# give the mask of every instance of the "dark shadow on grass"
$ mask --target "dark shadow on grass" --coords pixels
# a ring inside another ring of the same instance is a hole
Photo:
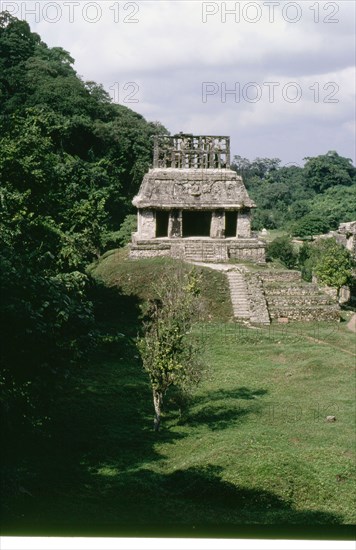
[[[183,416],[179,423],[185,426],[193,427],[199,425],[205,425],[214,431],[217,430],[221,430],[230,427],[235,424],[242,421],[245,416],[253,412],[253,408],[251,407],[247,409],[236,407],[226,407],[206,406],[197,412],[190,412]]]
[[[102,328],[108,328],[117,331],[121,330],[131,336],[136,336],[138,330],[140,325],[140,301],[136,296],[125,294],[119,287],[107,287],[102,281],[92,279],[89,297],[93,303],[94,307],[94,313],[97,325]]]
[[[1,516],[3,535],[102,535],[123,536],[207,534],[211,528],[224,537],[229,532],[236,537],[244,524],[252,524],[256,535],[256,524],[271,523],[309,524],[338,523],[339,518],[331,514],[297,511],[288,503],[267,491],[237,487],[221,479],[221,470],[215,467],[180,469],[173,473],[163,474],[153,470],[162,457],[156,449],[156,441],[173,443],[185,434],[163,429],[158,436],[152,430],[152,398],[148,382],[136,354],[133,338],[138,327],[139,301],[114,289],[94,289],[100,295],[95,297],[97,319],[108,332],[118,330],[131,337],[118,341],[110,351],[104,349],[90,365],[74,371],[59,391],[51,422],[39,432],[24,439],[13,433],[14,448],[7,456],[7,463],[16,473],[3,505]],[[257,409],[259,397],[265,396],[266,390],[251,390],[243,387],[236,390],[209,392],[192,403],[203,408],[186,419],[186,426],[203,422],[214,429],[220,429],[236,421],[242,421],[245,415]],[[240,399],[247,405],[246,411],[238,405]],[[227,400],[225,405],[218,403]]]
[[[205,425],[212,430],[219,430],[230,427],[234,424],[242,421],[246,415],[254,414],[258,414],[261,409],[259,398],[265,396],[268,392],[264,389],[260,389],[252,390],[246,387],[241,387],[230,390],[217,390],[213,392],[208,392],[202,395],[192,397],[186,406],[179,409],[173,395],[168,402],[173,408],[167,417],[172,421],[179,413],[179,424],[186,426]],[[246,401],[252,402],[248,404],[244,403]]]
[[[96,489],[91,473],[111,464],[123,475],[127,470],[162,458],[155,448],[158,436],[153,431],[153,414],[152,395],[147,377],[142,368],[134,341],[139,325],[139,301],[133,296],[126,296],[113,287],[109,289],[99,284],[93,284],[90,297],[94,302],[100,344],[88,364],[74,367],[57,387],[48,389],[55,395],[49,421],[39,428],[31,431],[10,434],[1,456],[2,482],[5,481],[5,493],[1,502],[1,516],[4,529],[12,522],[26,522],[29,518],[45,530],[47,524],[57,518],[61,522],[71,521],[81,523],[92,501],[105,503],[106,489],[100,484]],[[172,441],[184,436],[167,430],[159,434],[160,441]],[[109,337],[117,335],[119,330],[123,334],[112,342]],[[98,519],[104,519],[99,512]]]
[[[142,491],[147,491],[147,487],[140,488],[136,479],[132,484],[130,471],[162,459],[155,446],[159,437],[159,442],[173,442],[185,435],[164,429],[158,436],[153,430],[153,412],[151,392],[139,365],[123,363],[118,365],[108,362],[95,364],[83,372],[81,378],[72,378],[69,383],[78,385],[67,389],[69,397],[59,401],[50,426],[40,434],[21,441],[22,451],[18,448],[18,456],[14,457],[6,494],[2,496],[1,516],[3,533],[24,535],[34,533],[41,534],[52,532],[58,536],[66,533],[67,529],[80,532],[81,524],[85,525],[84,531],[95,531],[96,526],[104,523],[112,527],[117,524],[117,516],[136,518],[135,507]],[[115,368],[120,382],[115,386]],[[3,475],[7,475],[8,469],[4,468]]]
[[[323,512],[296,511],[290,503],[269,491],[240,487],[221,479],[223,468],[216,466],[209,465],[202,469],[193,467],[185,470],[180,470],[166,477],[163,483],[163,490],[177,498],[199,507],[203,506],[209,510],[209,522],[218,523],[225,518],[226,523],[247,523],[257,521],[261,523],[279,522],[284,523],[336,523],[341,520],[337,515]],[[197,519],[199,520],[199,512],[197,508]],[[202,516],[201,521],[206,518]]]
[[[296,510],[291,503],[268,491],[260,489],[250,489],[227,482],[221,478],[222,468],[208,464],[204,469],[194,467],[168,474],[158,473],[148,469],[123,474],[119,472],[110,477],[100,474],[87,475],[81,480],[103,494],[102,504],[99,509],[88,500],[84,509],[74,508],[76,502],[70,502],[67,514],[60,517],[46,516],[46,509],[42,513],[42,518],[31,515],[25,519],[21,518],[17,533],[24,529],[31,534],[71,535],[144,536],[182,536],[186,535],[203,536],[238,537],[251,525],[250,532],[256,539],[265,526],[288,526],[289,538],[298,537],[302,538],[305,531],[300,526],[319,528],[321,532],[328,526],[338,526],[342,518],[335,514],[321,511]],[[73,510],[77,510],[75,516],[71,515]]]
[[[243,386],[241,387],[229,390],[217,390],[213,392],[209,392],[200,396],[194,397],[194,403],[197,403],[209,401],[209,402],[213,401],[231,399],[236,399],[251,400],[265,395],[269,392],[264,389],[253,390]]]

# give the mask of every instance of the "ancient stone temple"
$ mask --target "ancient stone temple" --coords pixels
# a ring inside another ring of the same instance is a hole
[[[155,140],[153,166],[144,177],[138,195],[134,197],[133,204],[138,208],[138,230],[132,237],[130,257],[135,258],[158,256],[169,256],[198,261],[225,261],[230,258],[255,261],[261,263],[265,263],[265,243],[251,235],[251,210],[256,206],[249,197],[241,177],[234,171],[230,169],[230,149],[229,136],[195,136],[183,133],[172,136],[157,136]]]

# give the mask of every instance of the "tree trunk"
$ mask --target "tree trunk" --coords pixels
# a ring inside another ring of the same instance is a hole
[[[154,425],[154,431],[158,432],[160,428],[161,416],[161,412],[163,400],[163,396],[162,393],[157,391],[158,390],[153,390],[153,400],[155,412]]]

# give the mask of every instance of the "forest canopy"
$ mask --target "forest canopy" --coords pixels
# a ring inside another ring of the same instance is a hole
[[[341,222],[356,220],[356,169],[353,165],[351,159],[340,156],[334,151],[330,151],[326,154],[315,157],[307,157],[304,167],[294,165],[282,167],[280,159],[257,158],[252,161],[240,156],[234,156],[232,167],[242,176],[251,197],[255,202],[257,206],[253,221],[253,229],[258,230],[263,228],[270,229],[284,229],[300,237],[324,233],[336,229]]]

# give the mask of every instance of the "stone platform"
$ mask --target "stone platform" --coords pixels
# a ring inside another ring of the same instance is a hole
[[[160,238],[144,240],[135,238],[134,233],[130,247],[130,258],[137,259],[159,256],[168,256],[188,261],[211,262],[224,262],[230,259],[247,260],[260,264],[265,264],[265,243],[255,238],[230,238],[217,239],[201,237],[175,238]]]

